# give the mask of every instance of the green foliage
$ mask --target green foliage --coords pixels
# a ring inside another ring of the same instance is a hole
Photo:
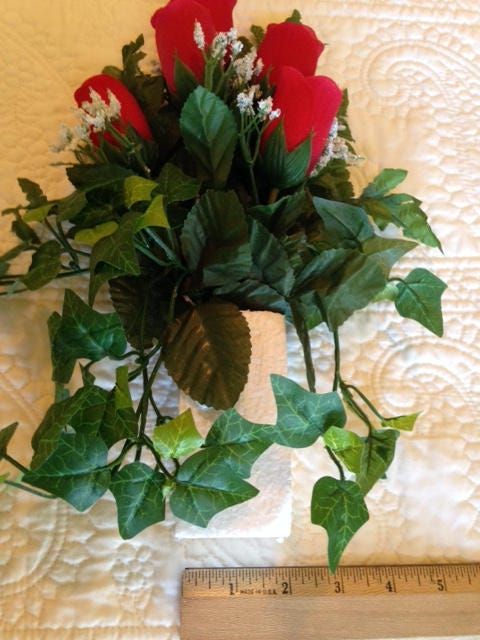
[[[344,426],[346,418],[343,406],[337,393],[316,394],[307,391],[289,379],[278,375],[271,375],[271,381],[277,407],[277,423],[270,436],[274,442],[281,445],[296,448],[307,447],[313,444],[330,426]]]
[[[374,237],[374,231],[363,209],[359,207],[343,203],[326,200],[322,198],[314,197],[313,202],[316,210],[323,222],[330,241],[342,246],[354,248],[360,246],[364,242]]]
[[[382,427],[398,429],[404,431],[412,431],[415,425],[417,419],[422,412],[418,412],[413,414],[397,416],[398,417],[383,418],[381,422]]]
[[[22,283],[30,290],[37,290],[49,283],[56,277],[61,270],[62,266],[60,258],[64,250],[60,244],[53,239],[41,245],[35,252],[32,257],[31,265],[27,274],[21,278]]]
[[[359,473],[361,466],[361,459],[364,448],[364,442],[362,438],[355,433],[335,426],[331,426],[324,435],[324,441],[326,446],[334,452],[337,457],[345,466],[348,470],[354,473]]]
[[[123,183],[125,205],[130,209],[134,204],[151,200],[153,191],[158,188],[158,183],[154,181],[138,176],[128,176]]]
[[[343,552],[353,536],[369,518],[368,511],[364,501],[362,493],[356,483],[344,480],[339,480],[327,476],[318,480],[314,486],[311,504],[311,519],[313,524],[320,525],[328,532],[328,559],[330,571],[335,572]]]
[[[113,475],[110,485],[110,489],[115,498],[117,506],[119,531],[122,539],[131,539],[146,528],[156,523],[163,521],[165,517],[165,503],[163,493],[165,476],[140,462],[134,462],[125,466]]]
[[[158,178],[158,187],[160,192],[164,195],[166,203],[169,204],[176,202],[183,202],[197,198],[200,188],[200,183],[195,179],[187,175],[178,167],[171,163],[166,163],[163,167]]]
[[[74,434],[62,433],[57,446],[51,455],[36,469],[28,471],[23,477],[23,482],[44,490],[66,501],[79,511],[85,511],[95,503],[105,492],[108,488],[110,483],[110,471],[107,467],[107,456],[108,450],[105,444],[99,437],[78,433]]]
[[[263,40],[265,36],[265,31],[263,27],[256,25],[252,25],[250,29],[251,32],[254,39],[255,45],[257,47],[260,45]]]
[[[18,423],[12,423],[12,424],[0,430],[0,460],[4,456],[7,451],[7,448],[10,442],[13,437],[18,426]]]
[[[408,172],[402,169],[384,169],[364,190],[362,194],[362,198],[370,198],[377,199],[386,195],[406,179]]]
[[[186,148],[195,157],[201,175],[211,180],[215,188],[222,188],[228,179],[238,138],[238,132],[234,116],[228,107],[219,97],[202,87],[197,87],[186,101],[181,113],[180,126]]]
[[[176,89],[176,93],[181,103],[184,103],[197,88],[199,84],[197,79],[193,72],[176,56],[174,66],[174,80]]]
[[[75,241],[92,247],[100,240],[116,232],[118,228],[118,223],[111,221],[100,224],[90,229],[82,229],[75,234]]]
[[[240,477],[227,463],[218,460],[214,455],[212,460],[207,450],[195,454],[182,464],[176,478],[176,485],[170,497],[170,506],[173,513],[179,518],[200,527],[206,527],[215,515],[229,507],[241,503],[254,497],[258,494],[258,490]]]
[[[251,353],[250,335],[247,322],[235,305],[220,301],[212,301],[192,308],[180,317],[169,327],[165,342],[165,364],[170,375],[182,390],[200,403],[219,409],[228,409],[234,405],[246,383]]]
[[[286,189],[297,186],[304,181],[310,160],[311,156],[311,136],[289,153],[287,149],[283,123],[280,123],[275,130],[266,143],[262,158],[262,168],[267,177],[268,182],[271,187],[282,189]]]
[[[350,203],[354,198],[354,192],[353,187],[350,182],[350,176],[348,167],[345,161],[338,159],[333,159],[322,169],[318,175],[309,180],[308,186],[313,195],[330,200],[334,201]]]
[[[265,283],[281,295],[288,298],[294,283],[294,271],[288,259],[288,256],[279,240],[257,221],[253,220],[251,224],[250,239],[250,245],[253,261],[253,274],[259,282]]]
[[[373,430],[365,440],[365,444],[360,461],[360,469],[356,477],[356,481],[365,496],[379,479],[384,477],[385,473],[393,460],[395,452],[396,442],[400,434],[399,432],[392,429],[388,429],[384,431]]]
[[[189,409],[174,419],[162,425],[156,427],[153,434],[153,442],[156,452],[163,458],[181,458],[189,455],[201,447],[204,440],[200,433],[197,430],[191,410]]]
[[[85,358],[95,362],[109,356],[119,358],[126,350],[126,338],[119,318],[116,313],[102,314],[94,310],[86,304],[72,291],[67,289],[65,293],[62,317],[55,313],[49,318],[49,327],[51,334],[51,345],[53,369],[53,379],[58,382],[66,383],[70,380],[76,361],[81,358]]]
[[[47,199],[42,190],[38,184],[26,178],[18,178],[17,181],[22,191],[26,197],[29,204],[29,208],[37,208],[47,204]]]
[[[447,286],[443,281],[426,269],[416,268],[408,276],[397,284],[399,293],[395,300],[395,305],[399,314],[404,317],[415,320],[439,337],[443,336],[443,320],[441,306],[441,298]]]
[[[301,20],[302,20],[300,12],[296,9],[295,9],[290,17],[285,20],[285,22],[290,22],[292,23],[301,24]]]

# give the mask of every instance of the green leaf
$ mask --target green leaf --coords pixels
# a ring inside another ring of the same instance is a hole
[[[76,360],[83,358],[96,362],[108,356],[119,358],[125,352],[127,343],[120,319],[116,313],[101,314],[87,305],[72,291],[67,289],[65,293],[62,317],[55,313],[48,322],[52,328],[52,345],[53,379],[57,382],[68,383],[72,375]]]
[[[304,267],[296,277],[294,291],[295,295],[301,295],[311,290],[326,292],[334,285],[338,279],[338,272],[346,263],[352,254],[350,250],[344,249],[333,249],[324,251],[318,255],[313,257]]]
[[[385,473],[393,460],[395,453],[396,442],[400,434],[398,431],[389,429],[384,431],[374,430],[371,433],[365,440],[365,444],[360,461],[360,469],[356,477],[356,481],[365,496],[379,479],[384,477]]]
[[[258,490],[238,476],[229,465],[216,459],[211,460],[206,452],[200,451],[188,459],[181,467],[176,478],[177,483],[170,498],[170,507],[175,516],[200,527],[206,527],[214,515],[234,505],[239,504],[254,497],[258,494]]]
[[[254,39],[256,47],[258,48],[265,36],[265,31],[263,27],[256,25],[252,25],[250,29]]]
[[[7,448],[18,426],[18,422],[12,424],[0,430],[0,460],[4,456],[7,451]]]
[[[135,204],[139,202],[151,201],[153,191],[158,188],[158,183],[154,181],[138,176],[128,176],[124,182],[124,201],[127,208],[131,208]]]
[[[37,208],[46,204],[47,204],[47,199],[42,190],[38,184],[28,179],[24,178],[18,178],[17,181],[22,191],[26,197],[31,208]]]
[[[63,268],[60,259],[63,252],[62,246],[53,239],[41,245],[32,256],[32,261],[28,273],[21,278],[22,283],[30,290],[36,290],[44,286],[53,280]]]
[[[226,104],[218,97],[203,87],[199,86],[195,89],[186,102],[181,112],[180,126],[187,150],[192,154],[197,161],[202,172],[212,179],[215,188],[222,188],[228,179],[237,142],[238,132],[234,116]]]
[[[346,246],[358,246],[362,243],[374,237],[374,232],[366,214],[362,208],[344,203],[327,200],[322,198],[314,197],[313,200],[315,208],[322,220],[324,224],[330,240],[336,243],[346,243]]]
[[[383,418],[381,422],[382,427],[388,427],[401,430],[408,431],[412,431],[415,425],[417,418],[420,416],[421,412],[417,412],[417,413],[388,418]]]
[[[80,434],[61,433],[56,450],[36,469],[28,471],[23,477],[23,481],[35,487],[45,490],[66,501],[79,511],[84,511],[93,505],[107,490],[110,482],[110,471],[106,468],[108,450],[101,438]]]
[[[28,223],[31,222],[43,222],[50,212],[55,205],[53,203],[42,205],[42,206],[27,210],[24,216],[23,215],[23,220]]]
[[[118,228],[118,223],[111,221],[110,222],[106,222],[89,229],[83,229],[77,232],[74,237],[75,241],[85,245],[93,247],[98,241],[116,232]]]
[[[33,229],[21,218],[19,217],[13,221],[11,227],[11,231],[23,242],[29,244],[39,245],[41,243],[40,239]]]
[[[135,227],[136,232],[148,227],[156,227],[169,228],[169,224],[164,205],[164,195],[156,195],[143,215],[138,218],[136,228]]]
[[[402,169],[384,169],[364,190],[361,197],[364,198],[370,198],[377,199],[387,194],[404,181],[407,176],[408,172]]]
[[[339,395],[335,393],[317,394],[307,391],[289,379],[278,375],[271,375],[271,381],[277,407],[277,424],[271,432],[271,437],[274,443],[293,448],[309,447],[332,426],[344,426],[346,419],[345,412]]]
[[[164,196],[167,204],[191,200],[196,198],[200,189],[200,184],[198,181],[184,173],[179,167],[171,163],[167,163],[163,166],[158,179],[159,190]]]
[[[288,152],[286,144],[283,122],[281,122],[269,138],[264,149],[262,159],[262,167],[267,176],[268,182],[271,186],[282,190],[299,185],[305,179],[311,156],[311,137],[309,137],[292,151]]]
[[[355,533],[368,521],[369,517],[368,511],[361,492],[359,488],[354,482],[338,480],[327,476],[318,480],[314,486],[311,505],[311,523],[322,526],[328,533],[328,554],[329,566],[331,573],[336,570],[343,552]]]
[[[155,449],[161,458],[182,458],[192,453],[197,450],[202,446],[204,439],[197,430],[191,410],[189,409],[174,419],[166,423],[155,428],[153,434],[153,442]]]
[[[302,19],[301,16],[300,12],[296,9],[295,9],[290,17],[285,20],[285,22],[289,22],[297,24],[301,24]]]
[[[360,471],[361,458],[364,447],[364,442],[360,436],[350,431],[333,426],[328,429],[324,436],[325,445],[331,449],[349,471],[356,473]]]
[[[291,292],[295,279],[293,269],[288,259],[287,254],[279,240],[257,221],[253,220],[251,224],[250,243],[255,275],[257,279],[267,284],[283,296],[287,297]]]
[[[441,305],[441,297],[448,286],[443,281],[426,269],[416,268],[407,277],[397,284],[399,293],[395,301],[395,305],[399,314],[403,317],[415,320],[439,337],[443,336],[443,321]]]
[[[287,313],[289,307],[288,303],[284,297],[271,287],[255,279],[248,278],[239,282],[230,283],[215,289],[214,294],[234,303],[240,308],[252,310],[266,310],[283,314]]]
[[[113,164],[89,165],[91,164],[80,164],[67,168],[67,175],[71,183],[78,189],[83,189],[86,191],[90,191],[124,181],[126,177],[131,176],[133,172],[129,169]]]
[[[350,180],[350,176],[347,163],[343,160],[337,159],[333,159],[327,165],[318,175],[309,180],[308,186],[313,195],[322,197],[332,201],[349,202],[354,199],[354,190]]]
[[[69,221],[73,219],[87,207],[88,201],[84,191],[75,191],[65,198],[57,202],[57,216],[60,221]]]
[[[118,523],[120,534],[123,539],[130,539],[148,527],[165,519],[165,503],[163,495],[163,489],[165,481],[165,476],[140,462],[134,462],[127,465],[114,474],[111,481],[110,489],[116,500],[118,515]]]
[[[199,83],[193,72],[175,55],[174,70],[174,81],[176,90],[176,94],[182,103],[186,101],[199,85]]]
[[[385,289],[391,268],[403,255],[416,247],[415,243],[409,241],[374,237],[363,244],[364,253],[358,253],[347,263],[339,280],[334,288],[324,299],[324,304],[330,327],[337,328],[357,310],[364,308],[381,292]]]
[[[248,238],[248,228],[245,213],[234,191],[225,192],[207,191],[189,213],[185,222],[181,236],[181,242],[184,255],[191,270],[202,268],[203,272],[203,282],[205,286],[219,286],[248,276],[252,264],[251,253]]]
[[[208,433],[205,441],[206,451],[211,459],[222,461],[241,477],[246,478],[250,477],[252,467],[261,454],[269,448],[273,441],[272,436],[273,427],[269,425],[263,425],[252,423],[246,420],[233,408],[221,414],[214,423]]]
[[[236,402],[246,383],[251,355],[250,335],[247,321],[235,305],[221,301],[212,301],[193,308],[175,320],[169,329],[165,344],[165,364],[170,375],[182,390],[200,403],[219,409],[230,409]]]

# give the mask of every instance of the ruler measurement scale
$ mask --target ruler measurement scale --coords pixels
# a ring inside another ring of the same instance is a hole
[[[227,568],[223,569],[186,569],[182,584],[182,640],[303,640],[328,640],[390,638],[413,638],[419,636],[472,636],[480,640],[480,564],[458,564],[454,565],[404,565],[400,566],[342,567],[333,575],[324,567]]]

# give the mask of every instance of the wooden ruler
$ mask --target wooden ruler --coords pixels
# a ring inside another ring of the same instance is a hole
[[[447,565],[418,565],[355,567],[340,567],[334,575],[324,567],[303,567],[188,569],[184,572],[182,586],[181,640],[347,640],[399,638],[426,636],[473,636],[480,640],[480,563]]]

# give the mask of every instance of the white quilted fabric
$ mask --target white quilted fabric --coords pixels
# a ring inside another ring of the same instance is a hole
[[[359,152],[368,159],[354,174],[360,188],[382,167],[406,167],[410,173],[405,188],[425,201],[432,223],[444,246],[445,256],[423,248],[403,261],[400,273],[420,264],[431,269],[451,285],[444,296],[445,338],[438,340],[413,322],[400,320],[387,304],[380,303],[358,314],[342,328],[344,373],[391,415],[424,409],[415,434],[402,436],[397,457],[388,478],[367,497],[372,518],[351,543],[344,557],[348,563],[480,561],[479,314],[480,223],[479,201],[480,13],[476,0],[266,0],[239,0],[236,16],[240,27],[282,20],[296,5],[328,46],[321,60],[321,71],[350,89],[352,124]],[[82,516],[60,503],[48,503],[3,489],[0,495],[0,636],[1,640],[178,640],[178,592],[180,572],[186,566],[300,564],[325,563],[326,538],[322,529],[309,525],[310,488],[320,475],[334,471],[320,444],[293,456],[293,528],[289,539],[175,540],[171,524],[155,526],[128,543],[118,538],[113,501],[107,497]],[[143,31],[153,55],[149,18],[158,5],[157,0],[2,0],[0,16],[1,68],[0,79],[0,209],[21,200],[15,176],[27,176],[41,183],[52,196],[66,194],[68,186],[59,169],[48,167],[48,145],[56,140],[58,123],[66,119],[74,88],[107,63],[118,63],[120,46]],[[53,288],[13,300],[0,299],[0,388],[1,424],[17,419],[21,424],[16,453],[21,461],[29,460],[29,437],[52,399],[45,321],[52,309],[60,306],[61,290]],[[325,332],[317,331],[313,342],[321,389],[329,386],[331,345]],[[298,344],[289,334],[289,374],[303,383]],[[13,244],[4,218],[1,223],[0,252]],[[171,391],[164,388],[165,402],[175,402]]]

